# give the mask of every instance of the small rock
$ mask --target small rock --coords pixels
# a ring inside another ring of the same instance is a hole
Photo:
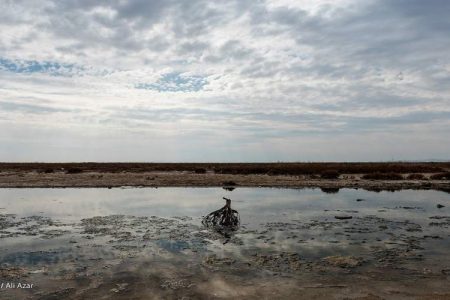
[[[437,208],[440,208],[438,209],[445,207],[445,206],[441,204],[437,204]]]
[[[344,215],[345,216],[335,216],[335,218],[341,220],[352,219],[353,217],[352,216],[348,216]]]
[[[424,235],[423,238],[439,239],[441,239],[443,238],[437,235],[430,235],[432,236],[428,235]]]

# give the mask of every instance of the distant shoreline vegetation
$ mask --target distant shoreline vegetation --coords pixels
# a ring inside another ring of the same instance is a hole
[[[368,174],[399,173],[403,174],[418,173],[444,173],[450,171],[450,162],[354,162],[288,163],[279,162],[275,163],[112,163],[96,163],[92,162],[80,163],[9,163],[5,162],[0,164],[0,172],[5,171],[34,171],[45,173],[62,172],[72,174],[86,172],[104,172],[111,173],[128,172],[132,173],[153,172],[168,172],[181,171],[193,172],[199,174],[209,173],[224,174],[256,174],[279,175],[308,175],[313,174],[322,175],[323,178],[336,178],[341,174]]]

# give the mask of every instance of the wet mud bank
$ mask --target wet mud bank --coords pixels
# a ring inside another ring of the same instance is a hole
[[[118,173],[103,173],[93,172],[70,174],[63,172],[47,173],[29,172],[1,172],[0,177],[0,188],[46,188],[95,187],[107,188],[128,186],[139,187],[264,187],[295,188],[321,188],[325,191],[333,192],[343,188],[361,188],[373,191],[411,189],[428,189],[450,191],[450,180],[432,180],[425,176],[423,180],[368,180],[357,174],[342,175],[337,179],[325,179],[307,175],[297,176],[252,174],[247,175],[219,174],[212,173],[200,174],[189,172],[166,172],[132,173],[128,172]]]

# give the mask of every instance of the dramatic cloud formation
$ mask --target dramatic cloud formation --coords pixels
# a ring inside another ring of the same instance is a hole
[[[106,0],[102,1],[72,0],[51,1],[7,0],[0,4],[0,161],[267,161],[431,159],[450,159],[450,34],[449,1],[393,0],[366,1],[346,0],[295,1],[281,0],[188,1],[174,0]]]

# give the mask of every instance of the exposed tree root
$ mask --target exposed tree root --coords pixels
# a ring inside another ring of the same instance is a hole
[[[240,222],[239,213],[231,208],[231,200],[227,198],[223,197],[226,201],[226,205],[222,208],[213,212],[212,212],[203,218],[202,223],[207,227],[215,229],[216,231],[223,232],[224,230],[228,231],[232,231],[236,230],[239,226]]]

